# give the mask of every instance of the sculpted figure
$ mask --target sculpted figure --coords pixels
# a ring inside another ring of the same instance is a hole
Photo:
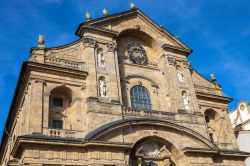
[[[183,92],[183,97],[182,95],[183,100],[184,108],[186,111],[190,111],[189,103],[190,103],[189,99],[186,92]]]
[[[98,67],[105,67],[105,60],[104,56],[102,52],[99,52],[97,56],[98,63]]]
[[[100,91],[100,96],[103,97],[107,97],[107,85],[105,80],[101,80],[99,81]]]
[[[180,82],[184,82],[184,76],[181,70],[180,66],[177,66],[177,75],[178,79]]]

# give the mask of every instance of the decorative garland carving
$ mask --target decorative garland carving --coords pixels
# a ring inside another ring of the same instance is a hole
[[[86,47],[95,47],[96,43],[96,40],[90,38],[84,37],[83,39],[83,43],[85,46]]]

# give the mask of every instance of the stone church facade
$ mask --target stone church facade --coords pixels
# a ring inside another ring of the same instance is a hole
[[[39,37],[38,48],[31,48],[29,60],[23,63],[19,79],[9,114],[6,123],[0,150],[1,166],[25,165],[32,166],[138,166],[243,166],[245,158],[250,154],[239,151],[230,121],[227,114],[228,104],[232,99],[224,96],[221,87],[213,76],[211,81],[204,77],[193,68],[187,58],[191,54],[192,50],[162,27],[158,25],[138,9],[133,6],[131,10],[116,14],[110,15],[91,20],[90,15],[86,14],[87,20],[78,27],[76,34],[81,39],[67,45],[50,48],[45,48],[43,36]]]

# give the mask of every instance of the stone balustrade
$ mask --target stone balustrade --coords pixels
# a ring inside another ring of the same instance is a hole
[[[63,59],[51,57],[46,57],[45,59],[45,63],[48,64],[59,66],[64,67],[76,69],[80,70],[84,70],[84,71],[86,70],[86,66],[84,62],[79,62]]]
[[[129,107],[123,107],[123,115],[129,116],[146,117],[150,117],[162,119],[174,120],[175,113],[159,111],[151,110],[144,110],[136,109]]]
[[[74,130],[58,129],[48,128],[44,128],[43,130],[43,134],[48,136],[55,137],[71,138],[81,138],[83,135],[83,131]]]
[[[154,110],[150,110],[136,109],[129,107],[123,107],[123,116],[132,117],[139,117],[137,118],[144,117],[144,118],[147,117],[154,118],[166,120],[176,121],[177,123],[181,123],[200,124],[205,124],[204,117],[200,112],[190,113],[187,112],[183,110],[179,110],[178,113],[172,112],[158,111]]]

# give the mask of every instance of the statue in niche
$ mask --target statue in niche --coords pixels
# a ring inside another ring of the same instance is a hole
[[[103,54],[101,50],[97,55],[98,67],[105,67],[105,59]]]
[[[189,105],[190,101],[187,95],[187,92],[184,91],[182,95],[183,100],[184,108],[186,111],[190,111],[190,109]]]
[[[177,66],[177,75],[178,79],[180,82],[184,82],[184,76],[181,70],[181,67],[179,66]]]
[[[103,97],[107,97],[107,84],[105,80],[100,80],[99,82],[100,92],[100,96]]]

